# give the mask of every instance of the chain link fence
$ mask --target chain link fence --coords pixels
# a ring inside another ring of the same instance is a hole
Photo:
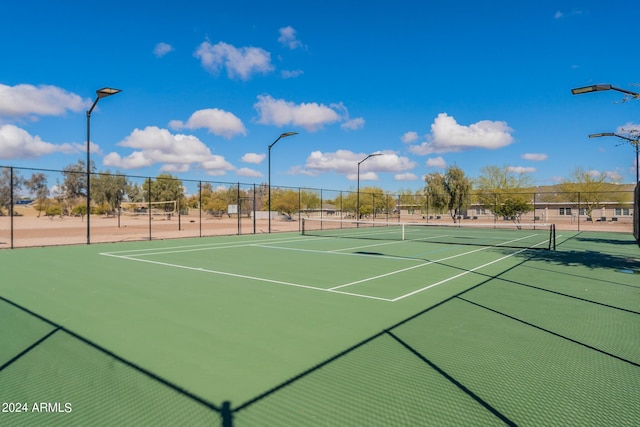
[[[554,223],[559,230],[597,230],[633,232],[638,239],[638,195],[628,191],[572,192],[472,193],[466,206],[444,206],[433,196],[429,197],[420,192],[397,194],[369,188],[360,192],[298,187],[272,187],[270,204],[268,185],[180,179],[163,174],[156,178],[108,173],[90,173],[90,199],[88,203],[87,172],[71,169],[58,170],[0,167],[0,248],[5,248],[215,236],[224,235],[300,231],[301,218],[361,219],[390,222],[491,222]]]

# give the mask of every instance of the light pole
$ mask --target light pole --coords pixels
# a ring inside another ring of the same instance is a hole
[[[610,136],[617,137],[629,141],[631,145],[635,146],[636,158],[636,183],[640,182],[640,167],[639,163],[640,159],[639,154],[639,140],[635,139],[619,134],[611,132],[591,134],[590,133],[589,138],[605,137]]]
[[[268,146],[268,233],[271,233],[271,153],[271,148],[281,139],[287,137],[292,136],[297,134],[297,132],[285,132],[280,135],[273,143]]]
[[[633,92],[628,90],[615,87],[610,84],[598,84],[577,88],[571,89],[572,94],[575,95],[592,92],[612,90],[624,93],[631,96],[635,98],[640,98],[640,93]]]
[[[613,86],[610,84],[598,84],[582,87],[571,89],[572,94],[575,95],[600,91],[606,91],[611,90],[620,92],[630,96],[633,98],[640,99],[640,93],[635,92]],[[638,139],[634,139],[621,135],[613,133],[600,133],[598,134],[592,134],[588,136],[591,138],[609,136],[615,136],[629,141],[636,149],[636,182],[640,182],[638,166]]]
[[[357,168],[357,203],[356,220],[360,220],[360,170],[360,166],[363,162],[372,157],[382,155],[382,153],[373,153],[371,154],[370,154],[358,163]]]
[[[87,140],[86,144],[87,158],[86,170],[87,190],[87,203],[86,207],[87,213],[87,244],[90,244],[90,202],[91,198],[90,191],[90,176],[91,172],[90,161],[90,120],[91,114],[100,99],[106,97],[119,93],[122,90],[106,87],[95,91],[97,96],[90,109],[86,112],[87,124]]]

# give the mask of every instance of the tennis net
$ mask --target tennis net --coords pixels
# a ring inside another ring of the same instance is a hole
[[[411,223],[347,220],[316,218],[303,218],[302,227],[302,235],[363,239],[420,241],[436,243],[466,245],[555,250],[556,245],[555,224],[531,224],[505,223],[500,222],[492,223]]]

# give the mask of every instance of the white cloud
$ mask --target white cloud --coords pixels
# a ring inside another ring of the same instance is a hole
[[[300,75],[304,74],[303,70],[298,69],[296,70],[282,70],[281,73],[282,78],[286,79],[299,77]]]
[[[136,129],[118,145],[122,147],[132,148],[137,150],[125,157],[113,151],[103,158],[104,165],[124,169],[134,169],[151,166],[160,163],[164,165],[160,169],[164,171],[183,172],[188,171],[191,165],[197,165],[211,175],[222,175],[235,168],[221,156],[212,154],[208,147],[197,138],[193,136],[181,134],[171,134],[168,130],[150,126],[142,130]]]
[[[165,164],[161,166],[160,170],[161,172],[174,173],[178,174],[179,173],[184,173],[188,171],[189,169],[189,164],[183,163],[181,164]]]
[[[259,115],[258,123],[272,125],[280,127],[288,125],[300,126],[311,132],[315,131],[328,124],[340,121],[343,117],[334,109],[345,109],[340,104],[332,108],[322,104],[312,103],[304,103],[298,104],[280,99],[275,99],[269,95],[258,95],[258,102],[254,104],[254,108],[258,111]]]
[[[292,26],[288,26],[279,29],[280,37],[279,35],[278,41],[284,46],[288,47],[292,50],[303,46],[302,41],[298,40],[296,34],[296,30],[291,27]]]
[[[357,180],[358,164],[368,155],[364,153],[354,153],[348,150],[339,150],[335,152],[328,152],[314,151],[308,156],[304,170],[313,174],[317,174],[327,172],[332,172],[346,175],[349,180]],[[392,152],[382,152],[382,155],[372,157],[361,163],[360,168],[360,175],[361,179],[365,174],[369,173],[377,179],[376,172],[401,172],[409,170],[415,167],[416,163],[405,157],[401,157]]]
[[[314,177],[319,175],[319,172],[309,170],[305,169],[301,166],[298,165],[296,166],[291,167],[287,174],[294,175],[305,175]]]
[[[428,137],[428,141],[418,145],[409,146],[410,151],[415,154],[421,155],[425,155],[433,153],[440,153],[464,151],[475,148],[492,149],[500,148],[508,145],[513,142],[513,137],[509,134],[512,130],[504,121],[491,121],[485,120],[466,126],[458,124],[454,118],[444,113],[440,113],[436,118],[431,126],[431,133]]]
[[[436,168],[443,169],[446,167],[446,161],[440,156],[436,157],[427,159],[426,164],[427,167],[432,167]]]
[[[519,174],[528,173],[532,173],[536,171],[536,168],[532,167],[512,166],[508,166],[507,169],[510,172],[518,173]]]
[[[225,160],[223,156],[215,155],[211,155],[209,158],[201,162],[199,166],[206,171],[207,175],[218,176],[225,175],[227,171],[235,169],[232,165]]]
[[[640,130],[640,124],[635,124],[630,122],[626,124],[617,128],[616,133],[623,134],[630,134],[632,135],[628,135],[635,139],[635,138],[639,136]]]
[[[417,132],[413,131],[409,131],[411,132],[407,132],[401,137],[401,141],[404,143],[410,143],[414,142],[418,140],[418,136]]]
[[[164,56],[175,49],[169,44],[163,42],[159,42],[155,47],[153,51],[154,55],[159,58]]]
[[[362,117],[358,117],[358,118],[351,119],[341,124],[341,128],[347,130],[356,130],[361,129],[365,126],[365,121]]]
[[[418,178],[415,174],[407,172],[408,173],[396,174],[393,178],[397,181],[413,181],[417,179]]]
[[[361,172],[359,177],[360,181],[377,181],[378,179],[378,175],[374,172]],[[358,177],[356,172],[355,174],[349,174],[347,175],[347,179],[353,181],[357,181]]]
[[[548,158],[547,154],[539,153],[526,153],[521,156],[522,159],[533,161],[543,161],[547,159]]]
[[[69,153],[76,151],[71,144],[65,144],[57,145],[43,141],[39,136],[33,136],[23,129],[15,126],[7,124],[0,127],[0,159],[21,159],[34,158],[58,152]]]
[[[259,164],[263,161],[266,156],[264,153],[259,154],[255,153],[247,153],[242,156],[241,160],[246,163]]]
[[[88,108],[91,104],[89,100],[84,100],[79,96],[54,86],[46,85],[35,86],[27,84],[21,84],[14,86],[9,86],[0,84],[0,117],[21,117],[43,115],[56,116],[65,114],[68,111],[79,112]]]
[[[243,80],[248,80],[253,74],[258,73],[266,74],[273,71],[274,67],[271,63],[271,58],[270,53],[260,48],[252,47],[247,47],[237,48],[224,42],[220,42],[214,45],[205,40],[198,48],[194,54],[196,58],[200,59],[202,66],[208,71],[216,74],[220,72],[222,68],[226,68],[228,77],[231,78],[239,78]]]
[[[575,9],[568,13],[568,14],[561,11],[557,11],[554,15],[554,19],[558,20],[567,16],[571,16],[582,15],[583,13],[583,11]]]
[[[609,180],[613,181],[614,182],[621,182],[623,178],[621,174],[619,172],[615,171],[606,171],[605,174]]]
[[[174,120],[169,123],[169,127],[175,130],[205,128],[211,133],[229,139],[238,134],[246,135],[246,130],[241,120],[233,114],[216,108],[208,109],[199,110],[193,113],[186,123],[178,120]]]
[[[236,171],[237,176],[256,177],[261,177],[264,175],[258,171],[253,170],[249,168],[241,168]]]

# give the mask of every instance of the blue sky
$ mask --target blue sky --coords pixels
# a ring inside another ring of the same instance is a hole
[[[188,179],[251,183],[267,182],[267,147],[283,132],[299,132],[275,144],[271,154],[271,184],[347,190],[356,188],[358,162],[372,152],[384,153],[361,164],[360,186],[378,186],[390,191],[423,188],[423,175],[457,164],[473,179],[487,165],[507,166],[530,175],[537,185],[555,184],[578,167],[605,173],[627,184],[635,181],[635,148],[616,137],[589,139],[588,134],[640,128],[640,99],[623,102],[624,94],[612,91],[573,96],[570,88],[605,83],[636,92],[640,91],[637,20],[640,16],[640,3],[628,0],[594,1],[322,1],[237,1],[231,2],[174,1],[138,2],[116,0],[107,2],[52,1],[9,2],[3,6],[0,51],[0,165],[59,169],[86,157],[86,115],[100,87],[113,87],[123,92],[100,100],[91,117],[91,155],[98,169],[150,177],[165,172]]]

